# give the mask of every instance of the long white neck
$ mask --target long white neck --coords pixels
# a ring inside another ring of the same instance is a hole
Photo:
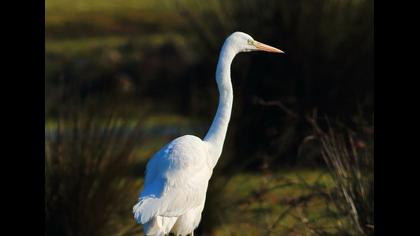
[[[218,88],[219,94],[219,102],[217,111],[211,126],[209,130],[203,140],[209,143],[210,147],[210,153],[212,160],[213,165],[216,164],[221,154],[223,147],[231,114],[233,102],[233,92],[230,74],[230,70],[233,59],[237,53],[234,48],[230,44],[225,42],[222,48],[217,66],[216,73],[216,80]]]

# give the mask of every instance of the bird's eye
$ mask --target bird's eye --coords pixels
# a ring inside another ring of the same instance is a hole
[[[248,39],[247,41],[249,45],[253,45],[254,44],[253,41],[254,40]]]

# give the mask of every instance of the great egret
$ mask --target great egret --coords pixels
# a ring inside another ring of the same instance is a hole
[[[226,39],[221,50],[216,71],[216,80],[219,92],[219,102],[217,111],[211,126],[203,140],[195,136],[187,135],[177,138],[166,145],[155,154],[149,161],[146,168],[146,173],[144,186],[137,203],[133,208],[134,217],[137,222],[144,225],[144,235],[155,235],[159,236],[171,233],[178,235],[185,235],[192,234],[199,224],[204,206],[209,179],[216,164],[221,154],[230,118],[233,101],[233,92],[230,74],[231,63],[236,55],[241,52],[260,51],[283,53],[281,50],[256,41],[250,36],[242,32],[235,32]]]

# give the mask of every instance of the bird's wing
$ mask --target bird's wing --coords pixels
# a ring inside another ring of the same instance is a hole
[[[141,194],[138,202],[133,210],[137,221],[142,224],[148,221],[153,217],[157,215],[170,217],[179,216],[191,209],[200,205],[204,200],[207,189],[208,180],[211,174],[211,171],[207,163],[207,150],[201,139],[193,136],[183,136],[173,141],[157,152],[149,162],[146,169],[145,185]]]

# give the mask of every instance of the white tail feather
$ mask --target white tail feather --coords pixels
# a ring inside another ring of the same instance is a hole
[[[159,209],[158,205],[159,203],[159,199],[153,198],[144,198],[142,199],[140,198],[138,203],[133,207],[133,211],[134,217],[137,222],[141,224],[145,224],[147,222],[152,218],[158,214],[157,209]]]

